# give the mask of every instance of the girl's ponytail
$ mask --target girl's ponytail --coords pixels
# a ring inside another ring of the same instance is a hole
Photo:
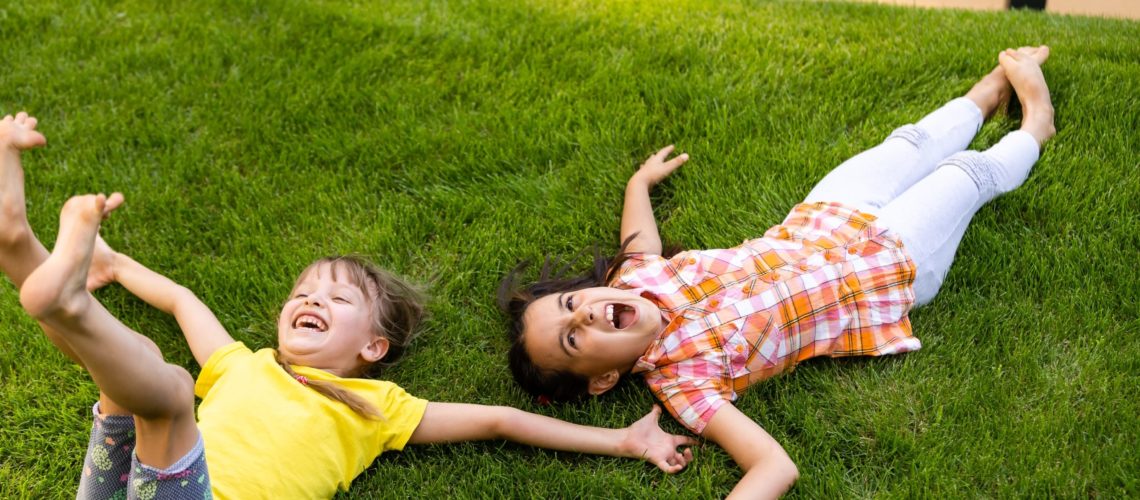
[[[288,375],[322,395],[328,398],[346,405],[356,413],[367,419],[384,421],[385,419],[382,413],[366,400],[356,394],[333,383],[319,380],[311,380],[296,373],[289,364],[281,360],[279,352],[274,353],[276,362],[283,368]]]

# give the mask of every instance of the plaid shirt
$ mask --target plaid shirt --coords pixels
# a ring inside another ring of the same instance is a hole
[[[782,224],[772,227],[763,236],[727,250],[686,251],[668,259],[655,255],[635,254],[623,264],[610,286],[633,291],[657,304],[668,325],[634,366],[633,373],[642,373],[652,391],[681,423],[699,435],[721,406],[736,399],[738,392],[755,382],[792,370],[799,361],[816,356],[882,355],[917,350],[922,344],[912,335],[908,314],[914,300],[915,266],[895,234],[873,223],[876,217],[832,202],[797,205]]]

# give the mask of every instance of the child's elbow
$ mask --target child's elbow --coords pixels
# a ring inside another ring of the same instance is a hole
[[[484,425],[487,432],[484,438],[498,440],[515,440],[515,431],[524,424],[525,412],[514,408],[501,406],[490,407],[488,418]]]
[[[782,458],[781,462],[778,467],[780,479],[784,485],[784,491],[787,491],[798,480],[799,476],[798,466],[785,454]]]

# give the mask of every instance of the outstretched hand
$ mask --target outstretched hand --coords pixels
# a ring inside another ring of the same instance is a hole
[[[101,235],[97,235],[93,250],[86,286],[89,291],[94,291],[116,281],[114,264],[116,252],[105,242]],[[107,200],[104,209],[104,217],[117,208],[124,202],[123,194],[115,192]]]
[[[688,154],[684,153],[666,161],[666,157],[674,150],[674,145],[669,145],[652,155],[640,166],[638,171],[634,174],[633,179],[637,179],[645,182],[647,187],[652,187],[663,180],[679,167],[685,163],[689,158]]]
[[[0,148],[11,148],[18,151],[42,146],[47,143],[45,137],[39,132],[35,130],[38,120],[24,112],[19,112],[16,116],[6,115],[0,122]]]
[[[692,459],[692,452],[690,447],[698,442],[692,437],[668,434],[661,429],[658,423],[661,413],[660,406],[654,405],[652,410],[646,415],[626,429],[627,435],[625,442],[627,448],[634,456],[653,464],[666,473],[672,474],[681,471]],[[683,452],[678,452],[677,448],[686,446]]]

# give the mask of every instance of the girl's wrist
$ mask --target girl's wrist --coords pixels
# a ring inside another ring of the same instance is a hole
[[[627,183],[627,190],[634,189],[640,189],[648,190],[652,188],[652,183],[650,182],[638,173],[635,173],[629,180]]]
[[[643,450],[634,442],[632,429],[629,427],[619,429],[620,435],[620,439],[617,446],[617,456],[634,459],[639,459],[643,458]]]

